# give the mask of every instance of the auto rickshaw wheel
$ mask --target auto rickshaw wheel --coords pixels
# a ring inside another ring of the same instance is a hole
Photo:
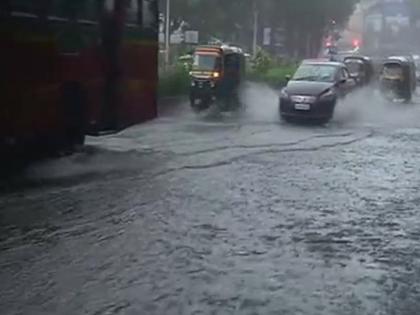
[[[200,104],[196,104],[196,98],[191,98],[190,101],[190,105],[193,110],[193,111],[197,112],[208,109],[210,107],[211,103],[209,100],[203,100],[202,98]]]
[[[227,95],[221,98],[218,102],[219,109],[222,111],[228,111],[237,109],[240,105],[239,95],[235,92],[234,93]]]

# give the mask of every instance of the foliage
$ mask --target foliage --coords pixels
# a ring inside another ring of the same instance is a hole
[[[286,75],[293,75],[297,68],[297,64],[289,62],[290,63],[277,63],[266,54],[263,50],[259,50],[259,51],[256,57],[252,62],[252,66],[247,69],[247,78],[252,81],[263,82],[272,86],[277,87],[282,86],[286,84]]]
[[[200,39],[205,42],[214,37],[227,41],[238,42],[251,48],[254,9],[258,10],[262,26],[269,25],[273,28],[278,27],[285,27],[288,45],[289,49],[304,49],[303,45],[307,45],[306,37],[309,36],[314,46],[318,44],[326,29],[333,19],[339,25],[344,25],[351,14],[358,0],[228,0],[171,0],[174,28],[182,21],[186,21],[191,29],[200,30]],[[161,9],[165,9],[166,0],[161,0]]]
[[[418,19],[420,18],[420,0],[409,0],[410,10],[411,13],[413,18]]]
[[[296,70],[296,66],[292,64],[288,65],[278,66],[277,67],[270,69],[267,73],[264,78],[264,80],[267,84],[275,86],[284,85],[286,82],[286,76],[289,75],[293,75]]]
[[[255,72],[260,73],[265,73],[269,70],[272,63],[272,61],[270,57],[266,52],[261,49],[259,49],[255,57],[252,61],[252,67]]]
[[[182,64],[178,64],[174,68],[164,72],[160,73],[159,78],[159,92],[158,90],[160,96],[172,96],[185,95],[188,91],[189,86],[190,82],[189,74],[186,68]]]
[[[241,25],[246,23],[251,20],[252,15],[251,4],[253,0],[171,0],[171,10],[173,29],[177,29],[182,21],[186,21],[191,29],[195,29],[200,31],[200,37],[203,41],[207,41],[214,37],[226,40],[230,40],[232,35]],[[166,0],[160,0],[160,7],[164,12]]]
[[[286,75],[292,75],[296,70],[296,65],[292,64],[287,65],[279,65],[274,67],[270,69],[265,73],[261,73],[254,71],[250,71],[248,74],[248,79],[252,81],[262,82],[274,87],[280,87],[286,85]]]

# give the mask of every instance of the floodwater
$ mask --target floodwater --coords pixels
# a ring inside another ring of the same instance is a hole
[[[420,150],[420,106],[386,106],[374,95],[362,91],[338,105],[334,120],[326,126],[290,125],[279,121],[277,110],[277,92],[261,85],[248,85],[242,96],[243,108],[232,113],[221,113],[214,109],[198,114],[191,112],[187,103],[182,100],[163,105],[160,119],[127,130],[119,134],[89,139],[87,147],[72,156],[36,163],[23,174],[3,184],[0,199],[0,314],[203,314],[390,315],[417,314],[420,307],[420,190],[419,156]]]

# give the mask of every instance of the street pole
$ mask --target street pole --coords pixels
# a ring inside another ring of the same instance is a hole
[[[168,67],[170,60],[170,12],[171,6],[170,1],[172,0],[166,0],[166,8],[165,27],[165,66]]]
[[[254,18],[253,37],[253,54],[255,57],[257,53],[257,49],[258,31],[258,25],[259,13],[257,9],[257,5],[255,1],[254,4]]]

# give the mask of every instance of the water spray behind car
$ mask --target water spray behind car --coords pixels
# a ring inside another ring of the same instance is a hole
[[[420,108],[417,99],[413,99],[412,103],[401,106],[401,104],[394,104],[387,102],[379,92],[375,86],[368,86],[357,91],[347,98],[338,103],[332,124],[337,124],[341,126],[356,127],[363,127],[374,126],[386,129],[391,128],[410,128],[418,125],[418,116],[420,113]]]

